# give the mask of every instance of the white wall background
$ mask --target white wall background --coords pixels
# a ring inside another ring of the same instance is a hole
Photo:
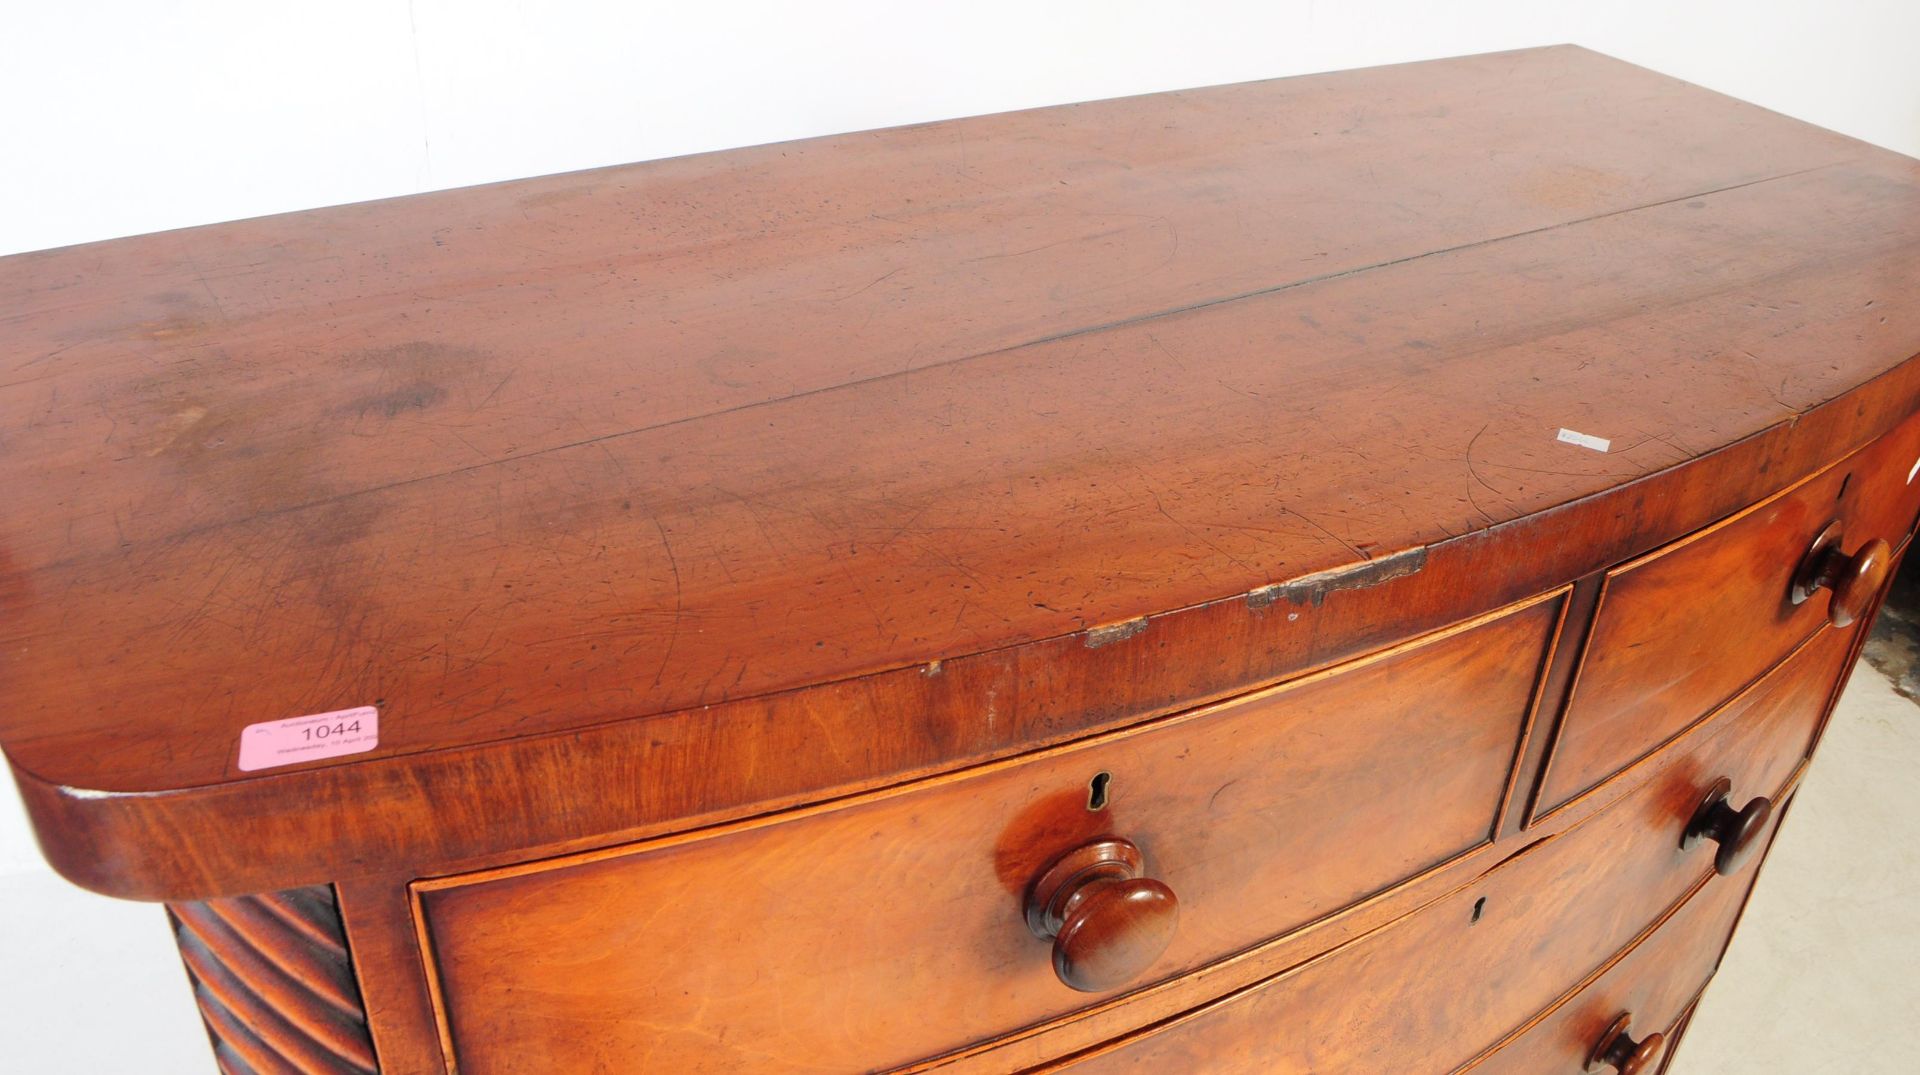
[[[107,0],[43,3],[0,3],[0,254],[201,223],[767,141],[1135,93],[1567,41],[1576,42],[1904,152],[1920,155],[1920,5],[1908,0],[1600,0],[1576,5],[1540,0],[1186,0],[1176,3],[1093,0],[655,3],[572,0],[341,0],[297,5],[246,0]],[[107,901],[67,887],[44,869],[12,795],[0,790],[0,1067],[17,1072],[208,1072],[210,1061],[158,908]]]

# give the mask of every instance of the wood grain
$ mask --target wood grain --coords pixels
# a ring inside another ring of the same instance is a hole
[[[1837,519],[1852,548],[1874,540],[1903,539],[1920,507],[1920,481],[1908,480],[1920,460],[1920,420],[1910,420],[1892,435],[1778,497],[1608,573],[1586,655],[1556,739],[1540,799],[1543,813],[1560,805],[1650,750],[1758,677],[1813,632],[1829,628],[1828,598],[1825,593],[1799,604],[1791,600],[1794,584],[1816,539]],[[1878,583],[1858,600],[1878,598]]]
[[[417,937],[406,878],[381,879],[336,885],[336,900],[360,981],[362,999],[373,1044],[385,1073],[443,1072],[444,1060],[433,1014],[427,973]]]
[[[1024,916],[1028,888],[1059,855],[1107,834],[1137,843],[1153,876],[1179,893],[1179,925],[1171,947],[1135,985],[1166,979],[1278,936],[1489,841],[1559,608],[1557,596],[1441,637],[1186,718],[871,800],[695,838],[421,884],[422,916],[431,938],[455,1056],[463,1072],[664,1068],[681,1072],[849,1070],[905,1064],[1072,1012],[1092,1001],[1056,980],[1048,944],[1032,935]],[[1110,773],[1110,805],[1089,810],[1089,782]]]
[[[1710,886],[1667,919],[1654,934],[1619,957],[1577,994],[1555,1006],[1510,1042],[1465,1069],[1475,1075],[1535,1075],[1582,1072],[1597,1041],[1619,1014],[1631,1014],[1634,1035],[1659,1032],[1668,1038],[1666,1053],[1677,1043],[1671,1033],[1714,972],[1751,887],[1751,875],[1746,884]]]
[[[1635,1040],[1675,1025],[1754,873],[1737,851],[1778,824],[1759,804],[1794,788],[1920,503],[1920,163],[1571,47],[1125,99],[772,146],[203,228],[0,260],[0,716],[0,739],[50,861],[82,885],[168,904],[224,1072],[943,1070],[1448,1071],[1557,1065],[1633,1005]],[[370,704],[381,714],[377,748],[347,757],[242,773],[235,746],[249,724]],[[1648,1067],[1655,1049],[1621,1046],[1615,1066]],[[1730,798],[1684,837],[1710,787]]]
[[[1822,634],[1706,726],[1712,733],[1655,755],[1656,772],[1600,812],[1517,849],[1483,877],[1405,919],[1209,1005],[1062,1063],[1078,1071],[1318,1071],[1444,1071],[1471,1062],[1604,966],[1714,871],[1711,853],[1679,851],[1675,842],[1712,777],[1729,776],[1745,787],[1765,787],[1782,798],[1824,716],[1837,662],[1849,652],[1849,634]],[[1756,868],[1749,862],[1734,879],[1714,877],[1704,885],[1742,891]]]
[[[378,1068],[333,891],[322,886],[249,897],[168,905],[169,916],[212,1042],[217,1066],[227,1075],[373,1075]]]
[[[1206,1071],[1213,1073],[1447,1072],[1472,1059],[1631,943],[1667,909],[1701,889],[1701,872],[1679,866],[1640,800],[1630,799],[1562,836],[1533,845],[1475,883],[1387,928],[1280,977],[1129,1040],[1047,1069],[1089,1073],[1116,1071]]]
[[[1693,891],[1712,870],[1711,853],[1679,851],[1676,842],[1707,784],[1718,774],[1783,797],[1825,713],[1838,659],[1849,652],[1850,637],[1835,631],[1819,637],[1711,723],[1712,735],[1656,755],[1658,772],[1594,816],[1518,848],[1481,878],[1408,917],[1298,967],[1127,1039],[1101,1047],[1059,1065],[1078,1072],[1201,1070],[1212,1072],[1446,1072],[1476,1059],[1596,972]],[[1751,861],[1732,879],[1714,876],[1705,886],[1743,890],[1756,869]]]
[[[1830,632],[1819,635],[1727,705],[1690,727],[1666,747],[1628,768],[1524,833],[1508,832],[1491,845],[1360,907],[1270,945],[1209,966],[1175,981],[1078,1014],[1073,1019],[910,1069],[916,1071],[937,1069],[957,1075],[986,1075],[1041,1066],[1135,1032],[1143,1025],[1175,1020],[1221,996],[1247,990],[1392,923],[1416,909],[1456,891],[1534,843],[1569,832],[1625,801],[1641,802],[1644,811],[1661,802],[1666,812],[1646,819],[1647,830],[1662,829],[1676,841],[1703,789],[1723,774],[1746,788],[1794,787],[1803,773],[1812,730],[1831,710],[1838,680],[1852,662],[1855,633]],[[1679,861],[1711,870],[1713,854],[1682,851],[1673,847]],[[1569,991],[1579,984],[1570,978],[1560,984]]]
[[[1242,692],[1555,588],[1754,502],[1890,428],[1920,401],[1920,300],[1892,284],[1920,272],[1920,188],[1912,162],[1578,49],[1561,48],[990,117],[219,226],[0,261],[0,313],[11,329],[1,476],[17,500],[0,527],[0,736],[53,862],[77,882],[121,895],[184,899],[617,842],[973,764]],[[368,703],[384,715],[378,751],[292,770],[240,774],[234,744],[246,724]],[[520,806],[555,786],[595,789],[548,812]],[[323,804],[336,823],[317,839],[289,804]],[[1557,441],[1559,427],[1611,438],[1605,454]],[[220,831],[223,845],[182,855],[177,833]],[[461,789],[450,820],[424,789]]]

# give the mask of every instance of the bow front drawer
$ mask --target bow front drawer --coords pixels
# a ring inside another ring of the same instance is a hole
[[[1847,629],[1873,605],[1920,503],[1920,422],[1911,419],[1894,432],[1773,499],[1610,571],[1605,580],[1585,660],[1556,741],[1539,800],[1541,815],[1565,804],[1662,744],[1746,686],[1816,631]]]
[[[420,905],[442,991],[446,1032],[462,1072],[551,1071],[795,1072],[874,1070],[909,1063],[1073,1013],[1103,993],[1168,979],[1306,924],[1487,843],[1497,820],[1563,598],[1559,592],[1485,619],[1255,694],[1125,732],[864,797],[680,837],[418,885]]]
[[[1576,994],[1542,1015],[1517,1037],[1468,1069],[1471,1075],[1653,1075],[1669,1057],[1673,1032],[1714,971],[1751,888],[1751,875],[1745,884],[1709,887],[1683,905],[1651,935],[1628,951]]]
[[[1778,813],[1773,810],[1811,742],[1848,640],[1837,632],[1816,639],[1723,710],[1614,784],[1623,795],[1562,833],[1532,843],[1473,882],[1402,919],[1213,1004],[1057,1064],[1075,1073],[1204,1071],[1211,1075],[1437,1075],[1474,1061],[1584,984],[1695,892],[1717,902],[1725,891],[1744,892],[1753,874],[1755,853],[1770,836]],[[1699,828],[1721,806],[1742,820],[1707,833]]]

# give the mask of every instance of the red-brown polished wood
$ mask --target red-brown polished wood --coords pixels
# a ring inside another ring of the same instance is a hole
[[[240,898],[169,905],[168,914],[221,1071],[241,1075],[289,1071],[304,1075],[372,1075],[379,1070],[335,895],[326,886]]]
[[[1764,796],[1756,796],[1739,809],[1731,805],[1728,798],[1733,790],[1731,780],[1720,778],[1707,792],[1681,837],[1680,846],[1685,851],[1705,840],[1711,840],[1718,845],[1714,859],[1716,871],[1724,876],[1734,874],[1759,848],[1762,835],[1767,832],[1773,809],[1773,802]]]
[[[1167,722],[920,785],[760,822],[624,848],[419,883],[422,920],[443,994],[451,1049],[467,1075],[542,1069],[802,1072],[906,1065],[1076,1012],[1095,1002],[1080,986],[1141,986],[1210,964],[1342,910],[1489,842],[1560,606],[1557,594],[1441,635]],[[1115,834],[1137,845],[1151,878],[1178,894],[1179,919],[1165,953],[1121,979],[1063,983],[1059,947],[1035,937],[1032,892],[1059,860]],[[1683,817],[1674,819],[1655,865],[1691,874],[1705,868],[1674,851]],[[851,1011],[863,1012],[857,1033],[839,1027]]]
[[[1610,1069],[1620,1075],[1647,1075],[1663,1057],[1666,1041],[1664,1034],[1656,1032],[1636,1040],[1631,1033],[1632,1013],[1622,1013],[1599,1038],[1591,1051],[1585,1067],[1590,1072],[1599,1072]]]
[[[198,229],[0,260],[8,514],[0,522],[0,735],[54,864],[81,883],[129,896],[191,898],[587,847],[871,788],[1089,733],[1260,686],[1561,585],[1748,505],[1891,427],[1920,399],[1920,298],[1920,175],[1906,159],[1576,48],[1558,48],[1084,105],[776,146]],[[247,724],[360,704],[382,710],[377,751],[283,771],[239,772],[235,744]],[[1604,454],[1556,438],[1562,428],[1610,439]]]
[[[1455,1050],[1482,1032],[1489,1050],[1520,1028],[1502,1022],[1503,1011],[1519,1019],[1515,991],[1577,990],[1606,961],[1599,958],[1576,974],[1543,969],[1546,954],[1629,944],[1636,926],[1650,927],[1689,890],[1683,882],[1709,875],[1699,893],[1736,914],[1747,883],[1712,877],[1713,863],[1697,853],[1677,852],[1670,841],[1685,825],[1713,771],[1730,772],[1745,785],[1778,789],[1791,783],[1828,706],[1841,664],[1851,653],[1850,637],[1834,632],[1818,636],[1720,712],[1603,786],[1604,792],[1630,786],[1601,813],[1578,816],[1571,831],[1558,827],[1605,795],[1595,793],[1545,823],[1551,839],[1511,842],[1522,854],[1433,906],[1450,906],[1458,929],[1449,931],[1443,915],[1417,926],[1427,910],[1328,955],[1178,1018],[1128,1044],[1091,1049],[1089,1070],[1281,1071],[1310,1063],[1314,1072],[1447,1072],[1472,1057],[1436,1053],[1440,1043]],[[1578,848],[1553,856],[1565,861],[1589,852],[1594,858],[1579,868],[1589,883],[1563,876],[1551,883],[1515,883],[1523,913],[1565,914],[1567,925],[1561,930],[1507,927],[1526,939],[1512,959],[1499,960],[1503,942],[1491,942],[1486,958],[1498,965],[1476,973],[1461,964],[1462,940],[1473,943],[1504,901],[1495,890],[1524,862],[1534,861],[1526,872],[1551,869],[1546,851],[1582,832]],[[1339,1033],[1302,1039],[1287,1028],[1326,1025],[1298,1014],[1302,1003],[1339,1005]],[[1725,928],[1676,930],[1705,953],[1718,954]],[[1568,1073],[1577,1072],[1617,1009],[1589,1030]],[[1395,929],[1430,929],[1429,939],[1395,937]]]
[[[1745,787],[1782,787],[1795,782],[1856,645],[1852,633],[1825,632],[1808,643],[1730,703],[1690,727],[1665,748],[1622,771],[1594,791],[1522,834],[1515,834],[1366,905],[1236,959],[1232,959],[1029,1034],[910,1069],[938,1068],[967,1075],[989,1075],[1044,1065],[1066,1053],[1100,1044],[1154,1022],[1178,1016],[1217,997],[1250,987],[1404,916],[1407,910],[1467,884],[1521,849],[1583,823],[1623,799],[1632,798],[1648,810],[1643,827],[1673,841],[1717,772],[1730,773]],[[1714,868],[1711,854],[1682,851],[1668,844],[1692,877]],[[1595,916],[1605,907],[1632,916],[1633,906],[1619,907],[1620,897],[1592,897]],[[1605,1022],[1604,1018],[1586,1037],[1571,1070],[1576,1072]],[[1598,884],[1607,884],[1610,874],[1601,869],[1592,874]],[[1642,891],[1647,902],[1658,902],[1658,896]]]
[[[227,1072],[881,1071],[986,1075],[1065,1065],[1218,1071],[1650,1070],[1710,970],[1920,508],[1920,164],[1583,51],[1558,48],[1122,100],[817,140],[218,226],[0,260],[0,667],[0,737],[51,861],[83,885],[169,904],[221,1068]],[[381,733],[364,753],[241,770],[247,725],[367,705]]]
[[[1666,785],[1656,782],[1564,834],[1529,846],[1481,879],[1390,926],[1275,979],[1126,1040],[1046,1069],[1081,1073],[1203,1071],[1219,1075],[1299,1073],[1447,1072],[1463,1066],[1627,947],[1682,901],[1739,902],[1750,878],[1703,880],[1701,873],[1676,863],[1657,819],[1671,814]]]
[[[1849,555],[1843,551],[1844,528],[1837,519],[1818,536],[1794,578],[1789,599],[1796,604],[1804,602],[1823,589],[1829,591],[1828,620],[1835,627],[1845,627],[1852,623],[1877,600],[1887,578],[1892,554],[1891,548],[1885,539],[1876,537],[1864,543],[1857,552]]]
[[[1655,1028],[1673,1028],[1714,972],[1727,939],[1744,905],[1747,886],[1710,887],[1662,923],[1657,931],[1612,962],[1580,991],[1549,1010],[1514,1038],[1464,1070],[1472,1075],[1578,1075],[1602,1045],[1619,1041],[1617,1023],[1627,1017],[1629,1035],[1641,1049],[1658,1037],[1661,1046],[1650,1059],[1666,1061],[1677,1036]]]
[[[1586,655],[1552,747],[1538,813],[1557,808],[1628,762],[1643,755],[1748,684],[1815,631],[1846,625],[1880,591],[1888,561],[1885,538],[1905,536],[1920,505],[1920,483],[1910,479],[1920,455],[1920,420],[1910,419],[1893,434],[1765,503],[1607,573]],[[1863,543],[1865,573],[1806,566],[1853,563],[1851,557],[1827,555],[1836,545],[1835,513],[1856,531],[1877,536]],[[1840,580],[1834,602],[1806,600],[1812,575]]]
[[[1052,942],[1054,971],[1064,985],[1087,992],[1100,992],[1119,987],[1136,978],[1165,952],[1178,921],[1178,898],[1166,884],[1145,875],[1144,856],[1131,841],[1108,836],[1068,852],[1047,867],[1029,887],[1026,902],[1027,925],[1039,938]]]

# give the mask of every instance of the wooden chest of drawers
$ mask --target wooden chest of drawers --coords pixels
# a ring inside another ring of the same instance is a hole
[[[1920,164],[1580,49],[1555,48],[1128,99],[750,149],[169,233],[0,260],[7,360],[0,474],[14,498],[0,530],[0,738],[51,862],[82,886],[167,905],[224,1072],[1557,1072],[1658,1070],[1710,978],[1920,507]]]

